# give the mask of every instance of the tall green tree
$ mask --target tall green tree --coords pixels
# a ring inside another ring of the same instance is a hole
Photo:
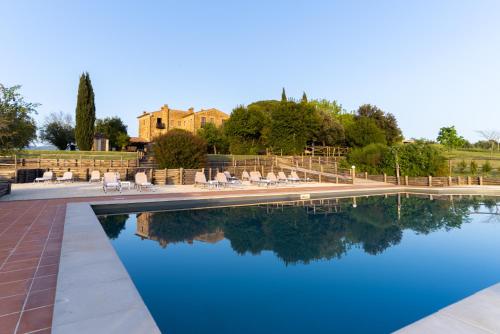
[[[234,109],[229,119],[225,122],[224,129],[224,133],[227,137],[230,146],[229,149],[232,154],[256,154],[261,150],[265,149],[266,128],[269,126],[270,120],[270,116],[267,111],[267,108],[273,104],[268,104],[267,101],[262,104],[252,104],[247,107],[240,106]],[[278,104],[280,102],[274,101]]]
[[[222,127],[218,127],[213,123],[207,123],[203,128],[199,129],[197,134],[206,141],[207,145],[207,152],[215,154],[224,154],[228,152],[229,146],[228,140],[224,134],[224,131]]]
[[[123,140],[125,138],[124,135],[128,137],[127,134],[127,127],[119,117],[107,117],[103,119],[97,119],[95,125],[95,133],[99,133],[102,134],[108,138],[110,147],[117,149],[121,149],[125,144]]]
[[[40,131],[40,139],[51,144],[55,146],[60,150],[65,150],[69,144],[75,142],[74,127],[72,118],[70,114],[65,114],[62,112],[57,113],[52,113],[46,118],[44,123]]]
[[[39,104],[35,103],[26,102],[23,97],[19,92],[20,86],[6,87],[0,83],[0,153],[9,153],[17,149],[21,149],[27,146],[36,139],[36,125],[33,117]]]
[[[401,130],[398,126],[396,118],[391,113],[386,113],[382,110],[376,106],[368,104],[364,104],[359,107],[357,111],[357,117],[366,117],[374,120],[378,128],[380,128],[384,132],[387,144],[391,145],[401,141],[403,139]]]
[[[281,100],[282,102],[286,102],[287,101],[287,97],[285,92],[285,88],[283,86],[282,91]]]
[[[306,103],[308,102],[308,99],[306,94],[304,90],[302,97],[301,102]]]
[[[450,150],[454,148],[460,147],[464,145],[465,141],[464,137],[459,136],[454,126],[449,126],[451,127],[444,127],[440,128],[440,129],[437,139],[438,142]]]
[[[347,126],[345,130],[346,139],[347,143],[350,147],[362,147],[374,143],[387,144],[385,134],[383,130],[379,128],[374,120],[370,118],[366,117],[360,117],[355,119],[355,121]]]
[[[95,109],[94,94],[90,78],[88,72],[84,72],[80,77],[77,100],[76,113],[76,117],[75,138],[79,149],[87,151],[92,149],[94,133],[95,113]]]
[[[307,143],[316,141],[315,135],[318,131],[320,125],[319,120],[316,116],[313,107],[308,104],[298,103],[291,101],[283,102],[271,113],[271,124],[269,138],[269,143],[275,152],[281,151],[285,154],[299,154],[303,151]]]

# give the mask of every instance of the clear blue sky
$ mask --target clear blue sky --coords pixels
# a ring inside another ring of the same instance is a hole
[[[406,137],[435,138],[441,126],[456,125],[460,133],[470,140],[480,139],[475,130],[499,128],[500,70],[500,0],[389,1],[145,1],[42,1],[0,0],[0,82],[6,85],[21,84],[27,100],[42,103],[37,119],[42,120],[49,112],[60,111],[74,113],[79,75],[88,70],[94,86],[98,117],[118,115],[127,122],[131,136],[137,135],[136,117],[144,110],[152,111],[164,104],[177,108],[218,108],[229,113],[236,105],[263,99],[279,98],[283,86],[288,96],[299,98],[304,90],[312,98],[336,99],[349,111],[364,103],[376,104],[384,110],[395,114]]]

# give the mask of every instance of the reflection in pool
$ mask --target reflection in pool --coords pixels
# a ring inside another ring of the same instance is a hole
[[[254,206],[100,216],[99,219],[161,330],[170,333],[291,333],[316,332],[385,333],[399,328],[500,280],[500,228],[497,199],[473,197],[439,197],[435,198],[397,195],[263,204]]]

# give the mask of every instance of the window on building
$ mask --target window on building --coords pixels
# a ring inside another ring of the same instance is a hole
[[[174,122],[172,119],[170,122],[171,127],[172,126],[174,126]]]
[[[206,117],[201,117],[201,127],[204,127],[206,124]]]
[[[164,129],[165,127],[164,123],[162,123],[162,118],[157,118],[156,123],[156,128],[159,129]]]
[[[181,124],[181,121],[178,121],[178,125],[180,128]]]
[[[214,118],[210,118],[210,123],[214,123],[215,122]]]

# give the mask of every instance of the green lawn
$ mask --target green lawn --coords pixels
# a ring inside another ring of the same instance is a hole
[[[25,150],[17,153],[17,158],[35,158],[58,159],[82,159],[80,158],[87,159],[112,160],[124,159],[128,160],[132,160],[137,158],[137,152],[130,152],[110,151],[106,152],[102,151],[68,151],[46,150]]]
[[[500,175],[500,151],[480,150],[455,150],[449,151],[445,150],[444,152],[447,159],[449,159],[453,168],[453,173],[459,175],[466,175],[470,174],[469,168],[471,161],[475,161],[478,167],[478,173],[476,174],[481,174],[481,168],[483,164],[487,161],[490,163],[493,169],[488,175],[492,176],[496,176]],[[468,166],[464,173],[459,173],[457,166],[461,161],[465,161]]]

